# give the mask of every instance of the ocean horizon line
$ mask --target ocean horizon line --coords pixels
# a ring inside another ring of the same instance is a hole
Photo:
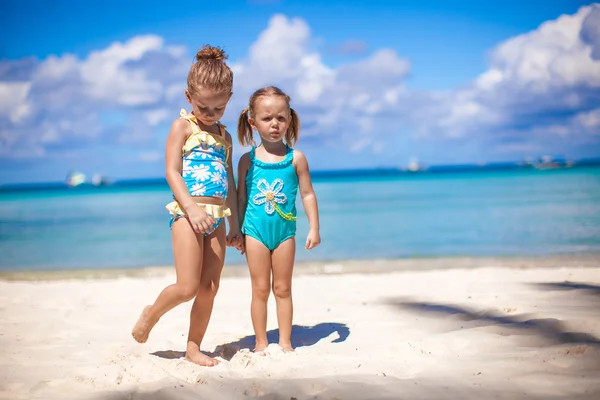
[[[504,171],[545,170],[560,170],[585,167],[600,167],[600,157],[576,160],[556,159],[552,162],[536,164],[523,162],[493,162],[482,164],[465,163],[461,164],[445,164],[417,167],[413,169],[401,167],[395,167],[385,166],[373,168],[314,170],[310,174],[315,181],[321,180],[353,178],[366,178],[378,176],[383,177],[448,173],[458,173]],[[107,187],[150,186],[167,184],[165,177],[144,177],[142,178],[126,178],[111,180],[101,185],[96,185],[87,181],[77,186],[93,188],[98,187]],[[36,190],[51,190],[72,189],[64,181],[31,182],[0,184],[0,192]]]

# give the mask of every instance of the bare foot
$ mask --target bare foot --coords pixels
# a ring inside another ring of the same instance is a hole
[[[186,360],[201,366],[211,367],[220,364],[218,360],[210,357],[201,352],[195,345],[188,345],[188,348],[186,352],[185,358]]]
[[[255,347],[253,351],[255,353],[258,355],[262,356],[266,356],[266,348],[268,347],[268,343],[256,343]]]
[[[150,306],[146,306],[134,327],[132,331],[132,335],[135,340],[140,343],[145,343],[147,340],[150,332],[153,327],[156,323],[156,321],[151,321],[148,317]]]
[[[291,344],[289,343],[284,344],[280,343],[279,344],[279,345],[284,353],[286,353],[295,352],[295,351]]]

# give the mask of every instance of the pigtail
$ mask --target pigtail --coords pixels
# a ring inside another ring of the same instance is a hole
[[[255,143],[253,137],[253,130],[248,120],[250,115],[249,114],[249,108],[245,108],[241,113],[238,122],[238,139],[241,145],[244,146],[254,145]]]
[[[292,108],[290,108],[290,116],[291,114],[290,124],[285,135],[286,142],[289,146],[293,147],[298,140],[300,128],[300,120],[296,111]]]

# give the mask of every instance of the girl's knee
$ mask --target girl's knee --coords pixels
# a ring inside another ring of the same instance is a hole
[[[181,300],[185,302],[192,300],[196,295],[198,291],[198,285],[186,284],[179,284],[175,286],[177,287],[177,293]]]
[[[291,286],[287,284],[281,283],[275,283],[273,286],[273,292],[276,298],[285,299],[291,297]]]
[[[267,301],[270,294],[270,286],[267,284],[253,284],[252,287],[252,292],[253,296],[262,300]]]
[[[218,291],[219,287],[219,282],[217,281],[212,281],[205,283],[201,283],[199,288],[198,291],[198,296],[205,297],[210,297],[214,298],[216,295]]]

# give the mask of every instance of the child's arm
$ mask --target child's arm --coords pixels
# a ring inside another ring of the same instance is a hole
[[[231,154],[227,162],[228,184],[228,193],[226,201],[226,205],[231,210],[231,215],[227,217],[229,228],[229,232],[227,236],[227,245],[236,247],[236,248],[240,249],[241,243],[240,244],[241,238],[238,211],[238,204],[237,193],[233,171],[232,159],[233,149],[231,149]],[[226,130],[226,139],[229,143],[233,143],[231,135]]]
[[[178,203],[187,215],[192,227],[196,233],[202,233],[208,231],[214,222],[208,214],[198,206],[190,194],[186,185],[182,177],[182,170],[183,166],[182,157],[182,149],[188,137],[191,133],[191,128],[188,121],[183,119],[176,119],[172,125],[166,143],[165,157],[166,179]]]
[[[306,249],[311,249],[319,245],[321,241],[319,230],[320,228],[319,223],[318,206],[316,196],[314,192],[308,166],[308,162],[303,153],[297,150],[294,150],[294,154],[293,163],[298,177],[300,193],[305,211],[309,222],[310,227],[305,246]]]

